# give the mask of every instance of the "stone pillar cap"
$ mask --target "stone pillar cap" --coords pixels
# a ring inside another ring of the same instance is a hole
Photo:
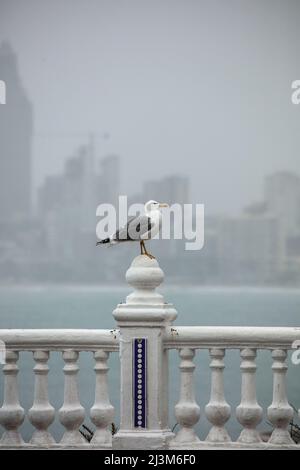
[[[157,287],[163,282],[164,278],[164,274],[158,263],[156,259],[151,259],[144,255],[138,255],[132,262],[130,267],[126,273],[126,279],[129,284],[136,289],[140,289],[153,290]]]
[[[149,322],[154,321],[163,322],[172,320],[177,317],[177,312],[172,305],[165,302],[163,296],[155,290],[163,281],[164,274],[156,259],[151,259],[145,255],[138,255],[132,262],[126,273],[126,280],[135,290],[127,296],[126,303],[119,304],[113,313],[114,317],[118,320],[139,322]]]

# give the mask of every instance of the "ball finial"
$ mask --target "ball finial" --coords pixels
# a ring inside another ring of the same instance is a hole
[[[164,274],[156,259],[152,259],[144,255],[138,255],[132,262],[126,273],[126,279],[129,285],[133,287],[133,292],[126,297],[126,302],[118,305],[113,314],[119,325],[125,325],[130,321],[131,326],[134,324],[138,325],[146,323],[154,325],[169,324],[177,317],[177,313],[172,304],[166,303],[163,296],[155,289],[163,282]]]
[[[151,299],[153,302],[154,298],[158,302],[162,302],[163,300],[162,296],[154,291],[163,281],[164,274],[156,259],[151,259],[143,254],[135,258],[126,273],[126,281],[134,288],[134,292],[127,297],[127,302],[134,302],[143,300],[146,301]]]
[[[129,284],[135,288],[139,289],[140,288],[152,290],[159,286],[162,282],[164,278],[164,274],[159,265],[156,259],[151,259],[144,255],[140,255],[135,258],[126,273],[126,279]]]

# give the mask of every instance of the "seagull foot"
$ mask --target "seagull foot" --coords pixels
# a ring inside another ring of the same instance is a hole
[[[143,255],[144,255],[151,259],[156,259],[155,256],[152,255],[148,253],[143,253]]]

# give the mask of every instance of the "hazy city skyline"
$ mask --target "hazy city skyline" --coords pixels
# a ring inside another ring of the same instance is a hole
[[[16,10],[16,2],[0,1],[0,31],[8,40],[0,42],[0,78],[7,83],[7,102],[0,107],[1,184],[0,219],[0,279],[5,283],[49,282],[102,283],[120,280],[119,263],[126,265],[137,252],[131,244],[116,250],[96,249],[97,206],[103,203],[117,204],[119,195],[127,195],[130,204],[154,199],[171,204],[200,203],[205,206],[204,247],[192,254],[185,249],[185,239],[159,240],[153,251],[167,269],[172,282],[204,284],[300,285],[300,161],[298,154],[300,135],[296,129],[299,108],[291,103],[290,84],[297,75],[289,44],[298,34],[292,14],[297,12],[295,3],[291,2],[281,18],[279,3],[271,10],[255,1],[243,8],[232,9],[235,1],[229,2],[223,12],[230,16],[231,27],[213,15],[216,4],[219,15],[224,10],[220,2],[181,2],[128,2],[126,9],[121,2],[77,2],[43,3],[30,0]],[[55,30],[50,42],[47,32],[50,24]],[[35,196],[35,206],[30,206],[29,191]],[[4,16],[6,29],[1,30],[1,21]],[[63,22],[70,10],[72,17]],[[263,13],[269,19],[262,23]],[[28,32],[26,18],[32,27]],[[29,22],[28,13],[35,13]]]
[[[300,107],[291,104],[291,84],[300,74],[295,58],[298,52],[300,34],[297,20],[300,16],[300,5],[297,1],[236,2],[206,1],[125,2],[90,1],[83,7],[82,2],[65,0],[48,3],[31,0],[24,2],[0,0],[0,40],[8,40],[17,54],[21,79],[34,108],[33,177],[35,189],[41,184],[45,176],[61,171],[67,157],[94,131],[96,152],[100,155],[111,153],[120,154],[123,177],[121,192],[129,195],[140,191],[144,181],[167,176],[171,173],[186,174],[191,180],[192,198],[204,204],[209,212],[237,212],[259,194],[264,175],[281,170],[300,172],[299,145]]]

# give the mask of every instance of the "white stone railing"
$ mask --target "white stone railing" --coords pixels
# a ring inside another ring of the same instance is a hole
[[[6,348],[6,362],[3,368],[4,400],[0,412],[0,423],[4,428],[4,432],[0,441],[0,447],[79,447],[88,445],[100,448],[109,448],[112,444],[112,435],[109,427],[113,421],[114,409],[110,403],[108,394],[107,375],[108,369],[107,362],[110,352],[119,350],[118,333],[113,330],[70,330],[62,329],[61,330],[0,330],[0,337]],[[95,366],[95,399],[94,404],[90,411],[90,418],[95,427],[95,432],[90,443],[80,434],[79,429],[84,420],[86,412],[80,403],[77,380],[77,375],[79,368],[77,362],[81,351],[89,351],[94,354]],[[34,369],[35,381],[33,403],[32,407],[27,411],[27,417],[35,429],[30,441],[25,443],[19,430],[24,420],[26,414],[19,401],[19,393],[17,380],[19,352],[32,351],[35,364]],[[64,400],[63,405],[58,411],[59,420],[66,430],[59,444],[55,441],[48,429],[54,420],[56,411],[50,403],[48,396],[48,359],[52,351],[61,352],[65,364],[63,368],[64,376]]]
[[[134,289],[125,302],[118,305],[112,314],[117,322],[117,329],[109,330],[0,330],[0,339],[6,347],[6,362],[3,368],[4,401],[0,413],[0,423],[5,430],[0,443],[1,447],[58,447],[77,448],[88,446],[99,449],[113,448],[118,449],[187,449],[212,447],[245,448],[275,448],[284,447],[300,449],[292,440],[287,428],[294,412],[288,401],[286,388],[287,354],[294,342],[300,340],[300,328],[248,327],[180,327],[171,325],[177,316],[176,308],[165,302],[163,296],[155,291],[163,279],[163,273],[156,260],[151,260],[145,256],[138,256],[133,262],[126,275],[126,279]],[[274,428],[268,443],[262,441],[256,426],[261,422],[263,411],[256,398],[256,355],[258,350],[270,350],[273,358],[273,392],[267,412],[268,419]],[[241,400],[235,412],[236,418],[243,428],[236,442],[232,441],[226,425],[234,411],[226,400],[223,382],[225,353],[230,349],[240,350]],[[211,383],[211,395],[204,412],[211,426],[204,442],[199,439],[196,426],[203,415],[194,395],[194,379],[197,372],[194,362],[195,353],[201,349],[207,349],[210,355]],[[85,410],[80,402],[77,383],[78,357],[81,351],[90,351],[95,357],[95,400],[91,410]],[[17,379],[18,371],[18,354],[23,351],[32,351],[34,360],[35,387],[32,407],[28,410],[23,409],[19,400]],[[108,393],[107,360],[110,352],[119,351],[121,376],[120,397],[120,423],[118,432],[112,437],[110,426],[113,421],[114,411]],[[61,352],[64,360],[64,401],[60,410],[55,410],[48,399],[48,359],[52,351]],[[175,407],[175,416],[180,428],[175,435],[169,428],[168,354],[170,349],[178,350],[180,358],[179,372],[180,376],[179,400]],[[65,431],[60,443],[55,442],[48,428],[53,421],[56,411]],[[78,431],[87,413],[96,429],[89,444]],[[35,430],[29,442],[24,442],[19,430],[26,414]]]
[[[175,414],[180,428],[177,434],[170,444],[172,448],[186,448],[191,446],[201,448],[208,446],[242,447],[249,446],[260,448],[283,446],[300,449],[300,446],[293,441],[288,430],[289,425],[294,413],[288,401],[286,392],[287,352],[292,349],[292,344],[299,339],[299,328],[285,327],[233,327],[167,327],[165,334],[165,348],[170,349],[177,349],[181,360],[180,364],[181,386],[179,401],[175,407]],[[236,418],[243,428],[236,442],[232,442],[225,426],[230,417],[232,412],[230,404],[226,400],[224,394],[223,374],[224,370],[224,358],[226,350],[239,349],[241,359],[241,401],[236,410]],[[273,395],[272,402],[267,410],[267,418],[273,426],[273,430],[268,441],[264,443],[256,427],[262,421],[263,411],[256,398],[256,384],[255,379],[257,350],[270,350],[273,361],[272,369],[273,373]],[[195,354],[198,349],[208,349],[210,354],[211,382],[211,393],[210,400],[204,409],[207,420],[211,423],[211,428],[205,440],[201,442],[194,429],[200,418],[200,408],[196,402],[194,392],[194,378],[195,366],[193,361]]]

